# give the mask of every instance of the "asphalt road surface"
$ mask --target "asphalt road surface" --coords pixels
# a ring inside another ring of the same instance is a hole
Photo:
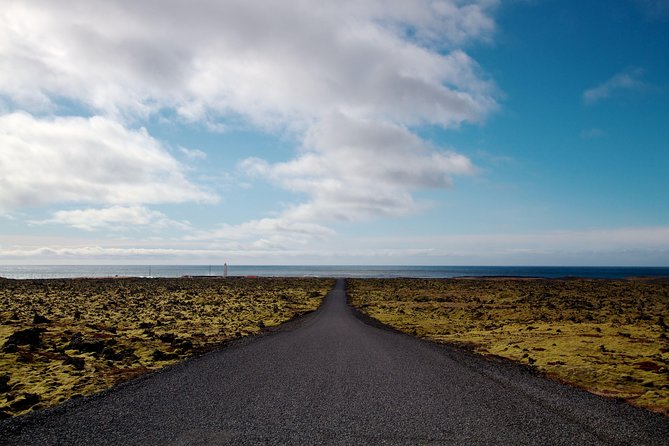
[[[495,362],[365,323],[347,306],[343,280],[339,280],[318,311],[275,333],[199,357],[96,396],[0,423],[0,444],[124,445],[169,444],[341,444],[564,445],[669,444],[669,419],[622,403],[597,397],[538,377],[522,366]]]

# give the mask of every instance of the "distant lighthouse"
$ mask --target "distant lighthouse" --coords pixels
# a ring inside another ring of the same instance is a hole
[[[224,267],[223,276],[226,277],[228,276],[228,268],[227,263],[224,263]]]

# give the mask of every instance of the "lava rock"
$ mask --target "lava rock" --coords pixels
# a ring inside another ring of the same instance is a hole
[[[33,327],[15,332],[8,338],[4,345],[3,349],[13,344],[14,346],[23,345],[38,346],[41,341],[41,333],[46,330],[37,327]]]
[[[172,333],[167,332],[169,333],[160,334],[159,338],[162,342],[169,343],[171,344],[175,342],[176,336]]]
[[[25,393],[22,398],[14,401],[10,404],[10,408],[15,411],[21,411],[29,408],[37,404],[40,400],[39,395],[31,393]]]
[[[38,324],[49,323],[52,321],[51,320],[44,316],[37,313],[35,313],[33,319],[33,324]]]
[[[70,349],[76,350],[80,352],[97,353],[102,353],[105,347],[105,343],[103,340],[91,341],[86,341],[81,333],[76,333],[71,339],[69,344],[65,348]]]
[[[82,358],[67,356],[65,360],[64,359],[64,364],[68,365],[72,365],[75,369],[76,370],[83,370],[85,365],[85,360]]]
[[[187,339],[182,341],[181,341],[179,345],[177,346],[183,350],[189,350],[193,348],[193,342]]]
[[[0,376],[0,393],[4,393],[8,392],[11,388],[8,383],[9,383],[10,379],[11,379],[9,374],[5,374],[5,375]]]
[[[113,348],[108,346],[102,351],[102,355],[105,359],[113,361],[119,361],[123,359],[124,359],[124,357],[122,353],[118,352]]]
[[[152,356],[153,360],[158,361],[163,361],[175,359],[178,359],[179,356],[175,353],[167,353],[160,350],[155,350],[152,354]]]
[[[3,352],[8,353],[14,353],[18,351],[18,348],[16,344],[6,343],[5,344],[3,347]]]

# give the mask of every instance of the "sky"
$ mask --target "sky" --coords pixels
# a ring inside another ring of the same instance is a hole
[[[292,0],[150,0],[139,2],[120,0],[0,0],[0,264],[272,264],[669,266],[669,2],[662,0],[566,1]]]

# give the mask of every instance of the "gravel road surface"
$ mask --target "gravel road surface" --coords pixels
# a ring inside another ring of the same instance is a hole
[[[669,445],[669,419],[613,400],[608,400],[535,376],[525,367],[488,360],[365,323],[347,306],[344,281],[339,280],[318,311],[274,333],[248,342],[237,343],[95,396],[0,423],[0,444],[124,445],[307,444],[582,445]]]

